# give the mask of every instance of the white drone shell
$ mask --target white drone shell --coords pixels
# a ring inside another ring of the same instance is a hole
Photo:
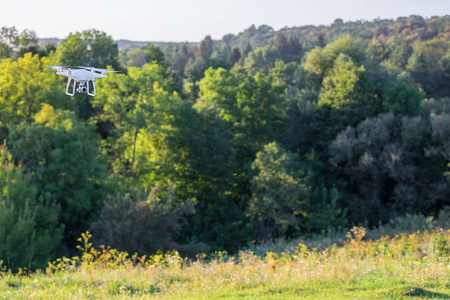
[[[72,69],[67,67],[61,66],[47,66],[50,68],[57,71],[56,74],[68,77],[68,80],[66,90],[66,95],[74,96],[76,90],[80,93],[86,93],[90,96],[95,96],[96,94],[95,79],[103,78],[107,77],[106,72],[118,72],[106,69],[102,69],[91,67],[87,67],[77,66],[82,69]],[[72,93],[69,93],[70,84],[72,80],[74,81]],[[90,93],[90,87],[89,82],[92,81],[93,93]],[[76,89],[76,82],[80,83],[78,89]],[[102,73],[96,73],[100,71]]]

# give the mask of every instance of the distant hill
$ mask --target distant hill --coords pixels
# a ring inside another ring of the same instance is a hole
[[[293,37],[299,39],[305,48],[310,49],[314,48],[320,39],[325,43],[332,42],[342,35],[349,34],[367,44],[375,39],[384,42],[389,42],[393,40],[404,40],[411,43],[418,39],[424,41],[436,38],[442,38],[447,41],[450,40],[450,15],[437,17],[425,18],[416,15],[412,15],[408,17],[400,17],[395,20],[389,19],[377,19],[370,21],[362,20],[345,22],[340,19],[336,19],[332,24],[316,26],[311,25],[295,27],[286,27],[276,31],[271,27],[267,25],[263,25],[256,27],[253,25],[236,35],[232,34],[224,35],[221,40],[215,40],[216,46],[224,44],[231,48],[236,47],[243,50],[248,44],[253,48],[261,47],[272,43],[277,33],[281,33],[287,37]],[[119,51],[137,49],[150,43],[157,45],[164,49],[172,45],[180,45],[187,42],[166,42],[144,41],[134,41],[121,39],[116,41]],[[57,45],[64,39],[52,38],[42,38],[38,39],[39,43],[51,42]],[[200,42],[188,42],[186,43],[195,46]]]
[[[38,44],[41,45],[39,44],[51,43],[55,44],[57,47],[63,40],[64,39],[54,38],[38,38]]]
[[[450,15],[440,16],[434,16],[430,18],[425,18],[416,15],[412,15],[408,17],[400,17],[395,20],[389,19],[377,19],[370,21],[362,20],[345,22],[340,19],[336,19],[332,24],[328,25],[312,26],[286,27],[276,31],[271,27],[266,25],[256,27],[253,25],[236,35],[230,34],[224,36],[220,42],[225,44],[230,47],[236,47],[242,49],[248,44],[253,48],[261,47],[270,44],[277,33],[281,33],[287,37],[292,37],[297,38],[302,42],[304,47],[310,49],[315,47],[319,39],[326,43],[333,42],[342,35],[349,34],[354,38],[360,39],[363,43],[367,44],[374,40],[378,40],[384,42],[389,42],[395,40],[403,40],[409,43],[419,40],[424,41],[436,38],[442,38],[448,41],[450,40]]]
[[[121,40],[114,41],[117,43],[119,52],[120,51],[137,49],[143,46],[145,47],[149,44],[157,45],[176,44],[183,44],[180,42],[165,42],[143,41],[137,41],[125,40],[121,39]],[[53,38],[38,38],[38,44],[44,44],[49,42],[54,44],[57,46],[65,39]],[[196,42],[194,43],[188,43],[190,44],[197,45],[198,43]]]

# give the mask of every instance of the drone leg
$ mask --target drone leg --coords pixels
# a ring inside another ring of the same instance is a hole
[[[92,95],[90,92],[89,94],[89,82],[87,82],[87,91],[88,95],[93,96],[97,95],[96,94],[96,90],[95,81],[93,78],[92,82],[93,86],[93,91]]]
[[[74,79],[73,93],[71,94],[70,95],[69,90],[70,84],[73,78],[69,77],[68,80],[66,90],[66,94],[70,96],[74,96],[75,92],[76,81]]]

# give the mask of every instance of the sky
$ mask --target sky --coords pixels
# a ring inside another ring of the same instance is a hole
[[[238,34],[251,26],[269,25],[276,30],[282,28],[309,25],[329,25],[336,19],[341,18],[344,22],[362,20],[372,21],[377,18],[386,19],[394,19],[414,14],[425,17],[450,15],[450,0],[270,0],[102,0],[80,0],[76,1],[56,0],[0,0],[0,26],[16,27],[19,32],[26,29],[34,30],[39,38],[67,38],[68,34],[90,29],[96,29],[104,32],[115,40],[123,39],[135,41],[188,42],[199,42],[208,34],[214,39],[220,39],[227,34]]]

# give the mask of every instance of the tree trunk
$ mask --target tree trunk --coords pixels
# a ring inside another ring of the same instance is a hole
[[[131,165],[130,170],[133,170],[135,158],[136,144],[138,134],[139,130],[140,129],[136,129],[134,137],[133,152]]]

